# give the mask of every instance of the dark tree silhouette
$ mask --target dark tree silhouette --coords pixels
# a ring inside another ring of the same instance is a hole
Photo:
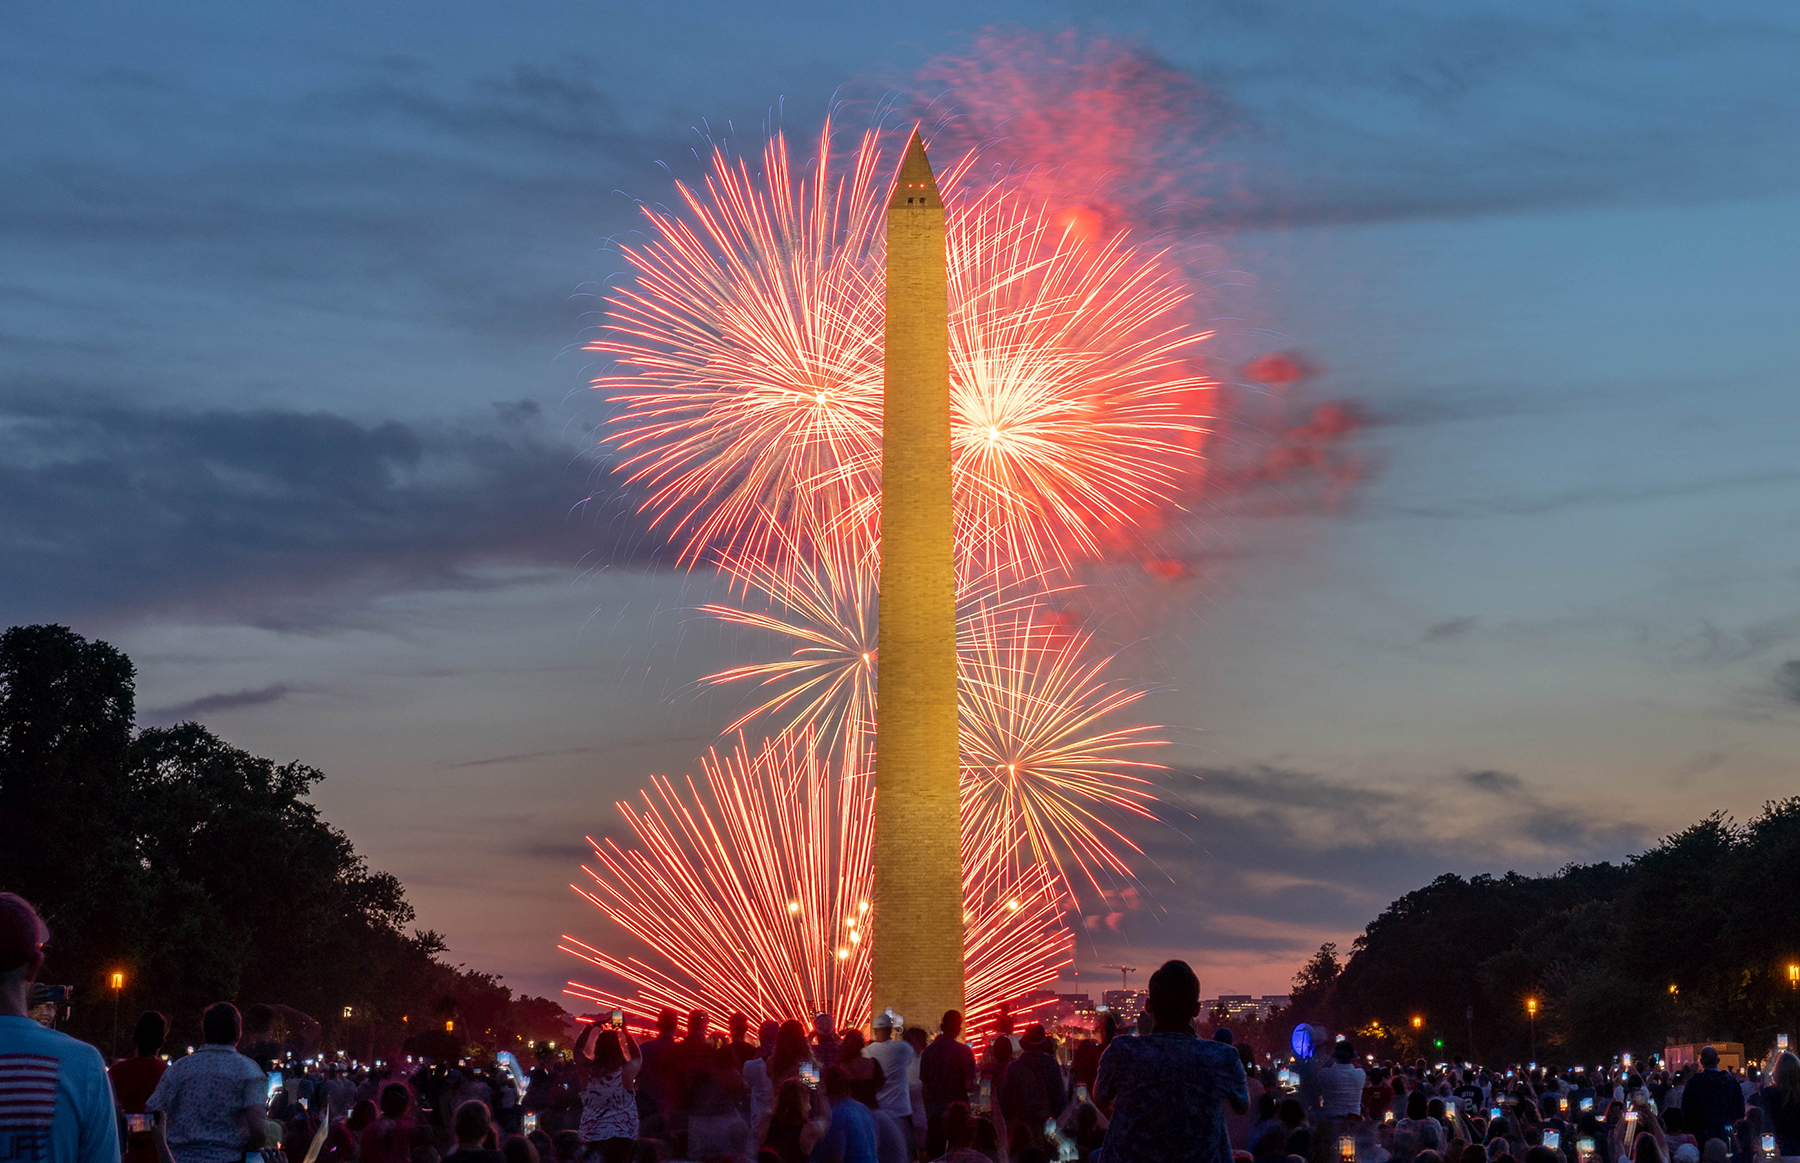
[[[299,763],[277,764],[234,747],[196,722],[133,733],[133,666],[124,653],[59,626],[26,626],[0,634],[0,886],[35,902],[53,930],[43,979],[77,987],[71,1028],[103,1045],[110,1032],[109,973],[124,970],[128,1007],[161,1009],[175,1021],[176,1039],[194,1040],[201,1007],[224,998],[291,1017],[276,1024],[296,1037],[329,1039],[334,1048],[395,1052],[407,1039],[451,1020],[466,1043],[517,1050],[520,1043],[563,1037],[565,1013],[546,999],[518,998],[494,977],[444,965],[442,937],[408,929],[415,916],[398,879],[368,867],[344,834],[324,821],[306,798],[324,775]]]

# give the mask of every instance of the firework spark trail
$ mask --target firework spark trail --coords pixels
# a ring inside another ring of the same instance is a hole
[[[872,730],[875,711],[875,666],[878,636],[875,576],[866,563],[849,559],[835,539],[817,543],[811,552],[794,543],[792,536],[776,526],[773,535],[782,539],[781,566],[757,557],[724,555],[720,565],[733,587],[748,601],[753,595],[761,609],[710,603],[698,610],[725,622],[774,635],[792,644],[787,658],[735,667],[702,678],[710,686],[742,681],[752,682],[764,699],[726,727],[725,733],[736,732],[754,720],[784,715],[787,730],[804,730],[840,755],[846,766],[858,770],[864,739]]]
[[[1144,690],[1113,682],[1089,632],[1063,629],[1037,605],[1038,592],[1008,598],[1004,589],[983,587],[959,602],[959,699],[965,832],[985,851],[997,848],[1014,853],[1014,866],[1046,862],[1069,889],[1084,881],[1103,894],[1102,881],[1132,877],[1123,853],[1139,851],[1112,821],[1129,817],[1152,818],[1154,788],[1146,775],[1165,768],[1139,755],[1165,742],[1145,727],[1107,728],[1106,723],[1142,697]],[[874,574],[853,565],[783,572],[761,563],[746,563],[734,576],[767,604],[761,611],[721,605],[701,607],[705,613],[788,640],[788,656],[720,671],[702,680],[710,684],[751,683],[760,699],[730,729],[767,717],[806,731],[846,772],[866,772],[872,733],[877,669]]]
[[[812,739],[785,734],[751,754],[746,745],[702,761],[705,792],[691,779],[683,791],[666,778],[654,781],[641,809],[619,805],[638,842],[632,849],[592,841],[596,865],[583,867],[594,887],[571,886],[606,915],[649,945],[668,965],[621,959],[567,935],[559,948],[637,985],[637,995],[628,999],[601,986],[571,982],[568,993],[604,1007],[630,1008],[640,1014],[662,1008],[756,1015],[867,1014],[871,996],[869,947],[864,938],[873,876],[868,854],[874,795],[866,778],[843,779],[828,768]],[[1062,889],[1049,869],[1037,865],[1016,871],[1009,851],[965,842],[964,872],[968,1010],[972,1017],[991,1014],[1002,1002],[1050,983],[1068,961],[1073,938],[1062,921]]]
[[[1166,742],[1144,726],[1107,728],[1105,722],[1143,697],[1143,690],[1112,681],[1105,671],[1111,659],[1095,654],[1090,633],[1054,627],[1040,612],[1005,613],[986,608],[966,622],[970,629],[959,650],[959,705],[964,833],[998,846],[1002,837],[1023,836],[1018,859],[1050,866],[1071,890],[1078,876],[1104,895],[1102,880],[1131,880],[1132,872],[1122,853],[1141,850],[1108,819],[1153,818],[1154,786],[1146,776],[1165,768],[1139,755]]]
[[[756,557],[785,565],[765,513],[791,532],[790,545],[835,538],[846,556],[873,553],[879,498],[882,240],[877,232],[885,190],[873,180],[883,153],[877,135],[865,133],[847,174],[834,172],[827,124],[811,177],[795,177],[779,133],[765,150],[761,185],[744,164],[716,151],[702,189],[679,187],[691,220],[646,208],[654,242],[621,250],[637,281],[610,294],[608,330],[587,348],[613,357],[618,369],[593,383],[618,405],[610,436],[627,479],[644,491],[643,509],[681,541],[683,560]],[[1186,291],[1160,253],[1138,252],[1119,231],[1102,240],[1048,223],[1043,213],[1004,189],[974,187],[972,153],[948,169],[953,459],[960,561],[979,571],[1006,564],[1026,573],[1097,554],[1101,537],[1168,503],[1198,480],[1211,382],[1193,368],[1208,333],[1190,326]]]

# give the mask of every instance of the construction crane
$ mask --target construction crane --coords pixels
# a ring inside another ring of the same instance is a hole
[[[1129,991],[1129,974],[1138,971],[1138,967],[1134,967],[1121,965],[1106,965],[1102,968],[1120,970],[1122,977],[1122,989]]]

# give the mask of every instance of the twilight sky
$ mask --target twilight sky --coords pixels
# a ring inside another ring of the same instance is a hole
[[[754,148],[768,120],[808,132],[833,99],[912,88],[922,66],[990,25],[1115,37],[1144,46],[1216,97],[1216,216],[1185,223],[1208,253],[1222,358],[1298,348],[1320,369],[1309,396],[1358,402],[1364,479],[1335,507],[1284,497],[1196,517],[1194,579],[1119,578],[1109,634],[1171,735],[1168,827],[1145,827],[1142,903],[1079,945],[1083,984],[1112,981],[1102,965],[1188,955],[1209,991],[1277,992],[1320,940],[1347,940],[1391,898],[1443,872],[1533,870],[1624,855],[1714,809],[1744,815],[1793,792],[1800,723],[1800,376],[1793,313],[1800,296],[1800,15],[1783,3],[913,3],[902,5],[668,3],[56,4],[24,0],[0,17],[0,624],[52,620],[116,642],[138,662],[140,719],[198,718],[244,748],[326,770],[318,801],[376,866],[396,873],[459,960],[549,993],[578,967],[553,949],[559,932],[603,943],[608,930],[567,888],[585,848],[652,773],[685,774],[738,704],[693,691],[696,677],[758,649],[691,615],[715,585],[662,567],[586,448],[598,413],[581,352],[596,286],[619,270],[607,245],[693,166],[699,127]]]

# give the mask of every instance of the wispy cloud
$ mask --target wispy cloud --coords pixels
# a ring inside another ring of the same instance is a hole
[[[1436,777],[1373,779],[1328,775],[1274,766],[1203,767],[1175,773],[1170,782],[1171,828],[1129,830],[1144,849],[1143,893],[1135,900],[1110,896],[1099,925],[1086,926],[1084,939],[1101,948],[1162,948],[1174,934],[1209,953],[1296,959],[1328,937],[1358,931],[1394,898],[1449,870],[1465,873],[1548,872],[1567,863],[1619,858],[1655,839],[1651,828],[1624,820],[1597,820],[1578,803],[1561,801],[1516,774],[1481,769]],[[1107,908],[1118,915],[1107,925]]]
[[[1734,199],[1800,187],[1800,169],[1787,145],[1800,111],[1800,97],[1783,81],[1800,36],[1793,13],[1769,6],[1642,4],[1629,9],[1521,3],[1448,9],[1382,4],[1294,8],[1202,6],[1189,10],[1194,42],[1168,37],[1165,50],[1230,95],[1252,120],[1234,154],[1245,160],[1246,194],[1241,219],[1245,225],[1372,222],[1408,218],[1455,218],[1604,204],[1643,205]]]
[[[184,721],[216,712],[230,711],[271,704],[287,697],[298,689],[290,683],[277,683],[262,687],[212,694],[168,706],[146,710],[140,717],[145,724],[160,725]]]
[[[63,396],[0,404],[0,614],[13,621],[78,612],[174,609],[203,619],[234,618],[264,624],[328,622],[348,615],[363,598],[407,588],[457,588],[492,584],[477,567],[508,564],[572,569],[591,551],[604,563],[628,563],[649,557],[642,528],[617,504],[617,494],[570,443],[553,437],[530,404],[498,406],[489,416],[442,423],[358,422],[331,413],[190,411],[83,402]]]

